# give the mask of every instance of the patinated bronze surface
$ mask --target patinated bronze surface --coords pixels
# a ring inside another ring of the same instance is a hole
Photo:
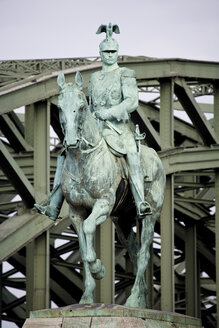
[[[83,91],[83,83],[81,74],[77,72],[74,83],[65,83],[64,73],[60,73],[57,80],[60,90],[58,101],[58,106],[60,110],[60,122],[65,136],[64,141],[64,150],[59,158],[53,191],[49,197],[50,204],[45,207],[37,204],[35,206],[40,212],[55,220],[60,210],[64,196],[69,205],[69,214],[73,225],[78,234],[82,258],[85,270],[85,290],[80,303],[94,303],[93,293],[95,286],[95,279],[101,279],[104,275],[104,266],[97,257],[94,249],[93,242],[96,226],[102,223],[108,218],[112,217],[116,226],[120,240],[129,251],[131,259],[136,267],[136,278],[130,297],[126,300],[126,305],[136,307],[146,307],[146,286],[144,276],[149,257],[149,248],[153,238],[155,220],[160,216],[164,196],[165,176],[161,161],[154,150],[145,146],[141,146],[140,141],[144,137],[137,125],[135,135],[130,128],[130,114],[138,107],[138,96],[136,80],[134,71],[124,68],[120,68],[117,63],[118,51],[118,44],[112,37],[112,24],[100,29],[105,30],[107,37],[100,43],[100,53],[102,60],[102,70],[91,75],[89,90],[89,106]],[[131,221],[134,215],[130,215],[125,223],[126,227],[124,232],[124,224],[121,220],[122,204],[116,197],[117,190],[123,185],[123,190],[120,194],[121,199],[127,194],[126,190],[129,186],[135,202],[138,217],[141,221],[141,239],[139,245],[135,240]]]

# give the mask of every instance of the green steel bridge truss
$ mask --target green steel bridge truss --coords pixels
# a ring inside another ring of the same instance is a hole
[[[140,100],[138,109],[132,116],[133,125],[138,123],[142,132],[147,132],[146,143],[158,152],[167,173],[167,185],[162,215],[156,225],[151,259],[146,275],[148,285],[153,286],[148,293],[148,304],[150,308],[177,312],[193,316],[201,317],[204,327],[216,327],[216,317],[219,312],[217,297],[219,292],[219,211],[215,211],[219,206],[219,63],[178,59],[159,59],[155,58],[120,56],[119,61],[120,66],[126,66],[136,71]],[[82,293],[83,283],[83,271],[77,237],[69,221],[67,206],[63,206],[61,217],[57,224],[38,214],[33,209],[33,203],[42,201],[52,188],[56,166],[56,159],[63,138],[58,119],[57,99],[58,91],[56,80],[59,71],[64,70],[67,82],[73,80],[76,71],[80,70],[84,80],[84,90],[86,95],[90,74],[101,67],[100,57],[81,58],[34,60],[0,61],[0,257],[1,319],[14,322],[20,328],[31,310],[55,306],[63,306],[78,302]],[[106,267],[106,278],[97,284],[96,302],[123,304],[133,282],[135,273],[127,256],[127,250],[120,244],[110,220],[97,230],[96,247]],[[55,132],[52,137],[51,130]]]

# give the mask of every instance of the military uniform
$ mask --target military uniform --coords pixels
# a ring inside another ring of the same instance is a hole
[[[130,128],[130,113],[137,109],[138,105],[138,94],[135,71],[126,68],[119,68],[109,71],[99,71],[92,74],[90,78],[89,89],[90,109],[96,116],[101,118],[99,121],[99,128],[105,137],[105,129],[111,129],[117,132],[120,141],[122,141],[129,169],[129,178],[130,184],[136,205],[138,217],[143,217],[147,214],[151,214],[151,210],[150,205],[144,200],[144,179],[141,162],[140,154],[137,150],[136,141],[133,133]]]
[[[113,126],[121,132],[122,136],[125,136],[125,142],[126,148],[130,149],[130,146],[136,152],[136,143],[132,132],[130,128],[130,113],[137,109],[138,103],[138,93],[136,81],[136,76],[134,71],[127,68],[119,68],[112,71],[108,72],[99,71],[92,74],[90,78],[89,90],[90,106],[91,111],[96,114],[104,111],[106,113],[107,121],[111,122]],[[99,120],[99,126],[101,131],[109,127],[104,120]]]

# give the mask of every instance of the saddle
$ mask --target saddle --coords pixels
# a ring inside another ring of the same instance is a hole
[[[116,156],[118,157],[122,157],[127,154],[127,152],[122,139],[122,136],[110,129],[104,129],[102,133],[103,137],[105,140],[108,146],[110,151]]]

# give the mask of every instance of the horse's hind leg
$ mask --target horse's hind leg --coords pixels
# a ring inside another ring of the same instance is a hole
[[[145,278],[144,274],[147,267],[150,256],[150,251],[149,251],[151,243],[153,239],[154,229],[154,221],[152,216],[148,216],[148,217],[142,220],[141,244],[140,250],[137,255],[137,269],[135,282],[132,288],[131,293],[127,300],[125,304],[127,306],[133,307],[146,308],[146,298],[147,292]]]
[[[83,230],[83,221],[86,216],[86,212],[83,209],[77,210],[71,206],[70,207],[70,218],[75,230],[78,235],[79,244],[80,248],[81,255],[84,266],[85,274],[85,290],[81,298],[80,303],[83,304],[90,304],[94,302],[94,299],[93,292],[96,286],[95,281],[90,270],[89,265],[86,259],[87,255],[87,249],[85,237]]]

